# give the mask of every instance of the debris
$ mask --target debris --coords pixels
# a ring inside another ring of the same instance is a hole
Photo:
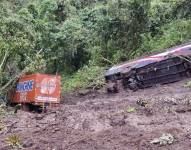
[[[190,112],[191,110],[191,108],[189,107],[187,107],[183,106],[185,107],[180,107],[175,110],[177,113],[183,113]]]
[[[127,116],[125,116],[127,115],[122,113],[120,114],[121,113],[114,115],[110,116],[109,120],[110,118],[110,124],[112,127],[117,126],[122,126],[126,124],[126,121],[125,120]]]
[[[173,143],[174,142],[174,138],[173,135],[172,135],[169,133],[165,133],[163,134],[162,135],[162,136],[158,138],[153,139],[150,143],[153,144],[165,145],[169,145]]]
[[[24,149],[25,148],[29,148],[33,146],[35,144],[31,141],[33,140],[26,140],[28,141],[24,141],[22,145]]]
[[[140,99],[136,101],[137,104],[141,106],[146,107],[149,103],[149,101],[148,100]]]

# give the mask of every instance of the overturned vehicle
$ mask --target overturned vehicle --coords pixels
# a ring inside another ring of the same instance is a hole
[[[186,44],[169,49],[162,53],[140,59],[133,61],[128,62],[118,65],[114,66],[106,71],[105,74],[105,78],[107,85],[107,91],[110,92],[118,92],[121,88],[125,89],[128,88],[135,91],[143,88],[150,87],[156,84],[165,84],[175,82],[181,80],[186,77],[190,77],[191,75],[191,43],[187,43],[189,44]]]

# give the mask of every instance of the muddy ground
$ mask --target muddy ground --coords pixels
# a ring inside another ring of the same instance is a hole
[[[15,115],[9,115],[5,117],[1,117],[1,121],[4,127],[0,132],[0,150],[19,149],[18,147],[13,148],[6,140],[9,137],[13,135],[20,139],[19,144],[20,149],[33,150],[187,150],[191,149],[191,89],[184,87],[186,80],[162,86],[158,86],[147,89],[136,91],[138,92],[127,91],[116,94],[110,95],[107,94],[102,91],[92,92],[82,92],[64,96],[62,103],[59,107],[54,110],[50,110],[46,113],[41,114],[26,112],[21,110]],[[159,137],[164,133],[168,133],[172,135],[174,139],[172,144],[166,144],[162,145],[149,143],[155,138]]]

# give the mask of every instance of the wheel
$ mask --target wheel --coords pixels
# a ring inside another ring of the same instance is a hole
[[[110,93],[118,93],[118,86],[116,82],[111,82],[107,84],[107,92]]]
[[[186,70],[187,69],[189,68],[189,64],[186,62],[183,63],[183,64]]]
[[[129,84],[129,89],[135,91],[137,91],[139,89],[137,83],[136,83],[133,82]]]
[[[186,72],[187,77],[191,77],[191,71],[189,70],[187,71]]]

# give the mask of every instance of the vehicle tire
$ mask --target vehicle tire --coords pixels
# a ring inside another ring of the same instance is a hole
[[[110,93],[118,93],[118,87],[117,83],[113,83],[115,82],[111,83],[108,83],[107,88],[107,92]]]
[[[133,82],[129,84],[129,89],[135,91],[137,91],[139,89],[137,83]]]

